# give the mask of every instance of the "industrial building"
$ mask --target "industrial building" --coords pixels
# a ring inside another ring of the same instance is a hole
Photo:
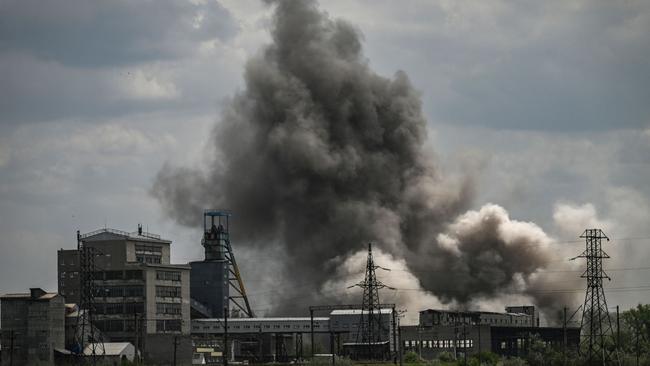
[[[350,356],[356,347],[367,347],[366,343],[359,342],[362,314],[361,309],[334,309],[325,317],[244,318],[228,318],[229,353],[232,360],[265,361],[283,362],[302,359],[306,355],[312,355],[311,340],[315,338],[316,352],[346,356]],[[205,359],[209,358],[215,350],[212,346],[206,347],[200,340],[222,340],[225,332],[225,319],[221,318],[192,319],[192,334],[195,342],[201,343]],[[377,316],[382,325],[379,337],[381,345],[373,344],[373,348],[385,349],[385,354],[393,354],[398,340],[392,308],[377,309]],[[304,337],[310,338],[308,350],[305,346]],[[218,356],[220,356],[222,351],[220,346]],[[214,363],[221,362],[215,359]]]
[[[94,250],[94,260],[93,283],[96,293],[93,297],[93,325],[97,327],[105,337],[104,341],[119,342],[129,342],[135,345],[136,350],[143,355],[147,361],[170,360],[172,346],[179,336],[187,338],[181,341],[182,345],[176,352],[187,359],[191,358],[190,327],[190,265],[170,264],[170,249],[171,241],[163,239],[157,235],[145,232],[140,225],[135,233],[106,228],[78,236],[79,241],[78,246],[89,247]],[[65,297],[66,302],[77,304],[81,303],[80,280],[80,249],[60,249],[58,253],[58,267],[59,293]]]
[[[520,356],[526,354],[533,335],[549,346],[564,347],[565,335],[567,349],[577,349],[580,338],[580,328],[575,326],[561,327],[539,327],[539,315],[534,306],[515,306],[506,307],[506,312],[456,311],[430,309],[421,311],[419,315],[419,324],[415,326],[404,326],[400,327],[403,348],[405,352],[413,351],[419,354],[423,359],[434,359],[442,352],[448,352],[459,357],[476,354],[483,351],[490,351],[503,356]]]
[[[64,321],[65,308],[63,297],[55,293],[49,293],[39,288],[31,288],[29,293],[7,294],[0,297],[1,324],[2,328],[0,345],[3,350],[0,365],[19,365],[32,364],[53,365],[55,351],[64,351],[65,336]]]

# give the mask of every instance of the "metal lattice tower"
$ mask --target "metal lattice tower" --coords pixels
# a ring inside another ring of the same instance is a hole
[[[83,243],[81,235],[77,230],[77,246],[79,258],[79,262],[80,298],[78,308],[77,325],[75,335],[76,337],[75,342],[78,347],[79,362],[83,364],[85,360],[90,361],[94,366],[97,362],[97,358],[105,354],[104,344],[96,330],[94,325],[95,303],[95,297],[97,294],[97,289],[94,282],[94,276],[96,271],[95,258],[98,254],[96,249]],[[88,343],[90,346],[90,358],[86,359],[84,351]]]
[[[242,277],[233,252],[230,240],[229,231],[229,224],[231,213],[226,211],[212,210],[206,210],[204,213],[204,238],[202,243],[206,250],[206,260],[223,257],[228,263],[228,282],[230,289],[235,290],[228,297],[230,303],[234,304],[237,310],[242,312],[245,316],[251,318],[255,316],[251,308]]]
[[[375,265],[372,253],[372,244],[368,243],[368,249],[367,262],[364,281],[349,287],[361,287],[363,290],[363,296],[360,319],[360,330],[357,334],[357,343],[367,344],[367,356],[369,360],[374,358],[373,346],[381,341],[381,332],[384,327],[381,323],[381,307],[379,297],[379,289],[386,288],[390,288],[377,279],[375,270],[378,268],[387,270],[385,268]]]
[[[587,258],[587,267],[581,277],[587,279],[587,285],[581,325],[582,340],[580,346],[580,352],[586,359],[587,365],[620,365],[618,355],[614,347],[613,336],[613,329],[603,288],[603,279],[612,280],[603,269],[603,259],[611,258],[603,251],[601,245],[602,239],[610,240],[601,229],[587,229],[579,238],[585,238],[586,248],[584,252],[575,258]],[[607,344],[609,339],[611,343]]]

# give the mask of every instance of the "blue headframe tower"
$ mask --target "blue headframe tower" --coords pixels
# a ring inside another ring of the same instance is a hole
[[[203,217],[204,235],[202,241],[205,253],[205,259],[200,262],[191,262],[190,290],[192,299],[198,302],[209,310],[209,316],[219,318],[224,317],[224,308],[230,312],[237,311],[244,317],[254,317],[246,292],[244,284],[231,246],[229,225],[231,216],[230,212],[222,210],[206,210]]]

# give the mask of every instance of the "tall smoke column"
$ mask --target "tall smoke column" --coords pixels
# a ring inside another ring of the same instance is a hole
[[[214,129],[212,159],[204,171],[165,166],[160,172],[152,190],[168,214],[182,225],[196,226],[205,207],[225,207],[236,212],[238,244],[256,248],[272,242],[282,253],[288,280],[312,283],[311,289],[320,289],[334,270],[370,241],[397,258],[404,258],[426,289],[446,300],[466,301],[471,294],[492,296],[518,281],[524,281],[548,261],[541,251],[531,250],[527,242],[538,243],[539,231],[529,238],[523,233],[515,239],[493,235],[482,239],[481,234],[491,234],[497,223],[486,220],[487,230],[477,228],[466,236],[441,235],[472,202],[473,186],[470,178],[449,178],[441,174],[425,151],[426,122],[422,114],[420,98],[404,72],[397,72],[392,79],[381,77],[372,71],[363,55],[359,32],[347,22],[331,19],[312,1],[276,1],[271,33],[273,42],[245,65],[245,90],[234,96]],[[317,294],[324,303],[323,295],[288,283],[279,288],[273,303],[279,313],[303,309]],[[433,268],[450,271],[442,282],[425,270]],[[483,265],[497,265],[498,269],[479,269]],[[448,249],[455,239],[455,252]],[[294,301],[299,292],[301,303]]]

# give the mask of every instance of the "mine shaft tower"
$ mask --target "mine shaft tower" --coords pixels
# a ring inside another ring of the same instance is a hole
[[[230,304],[232,304],[247,317],[254,317],[254,313],[250,306],[249,300],[245,288],[244,283],[239,270],[231,244],[230,237],[229,225],[231,213],[227,211],[211,210],[205,210],[203,221],[204,227],[204,235],[202,243],[205,249],[205,262],[218,261],[224,262],[224,285],[229,288],[224,292],[224,296],[228,299],[226,306],[230,309]]]

